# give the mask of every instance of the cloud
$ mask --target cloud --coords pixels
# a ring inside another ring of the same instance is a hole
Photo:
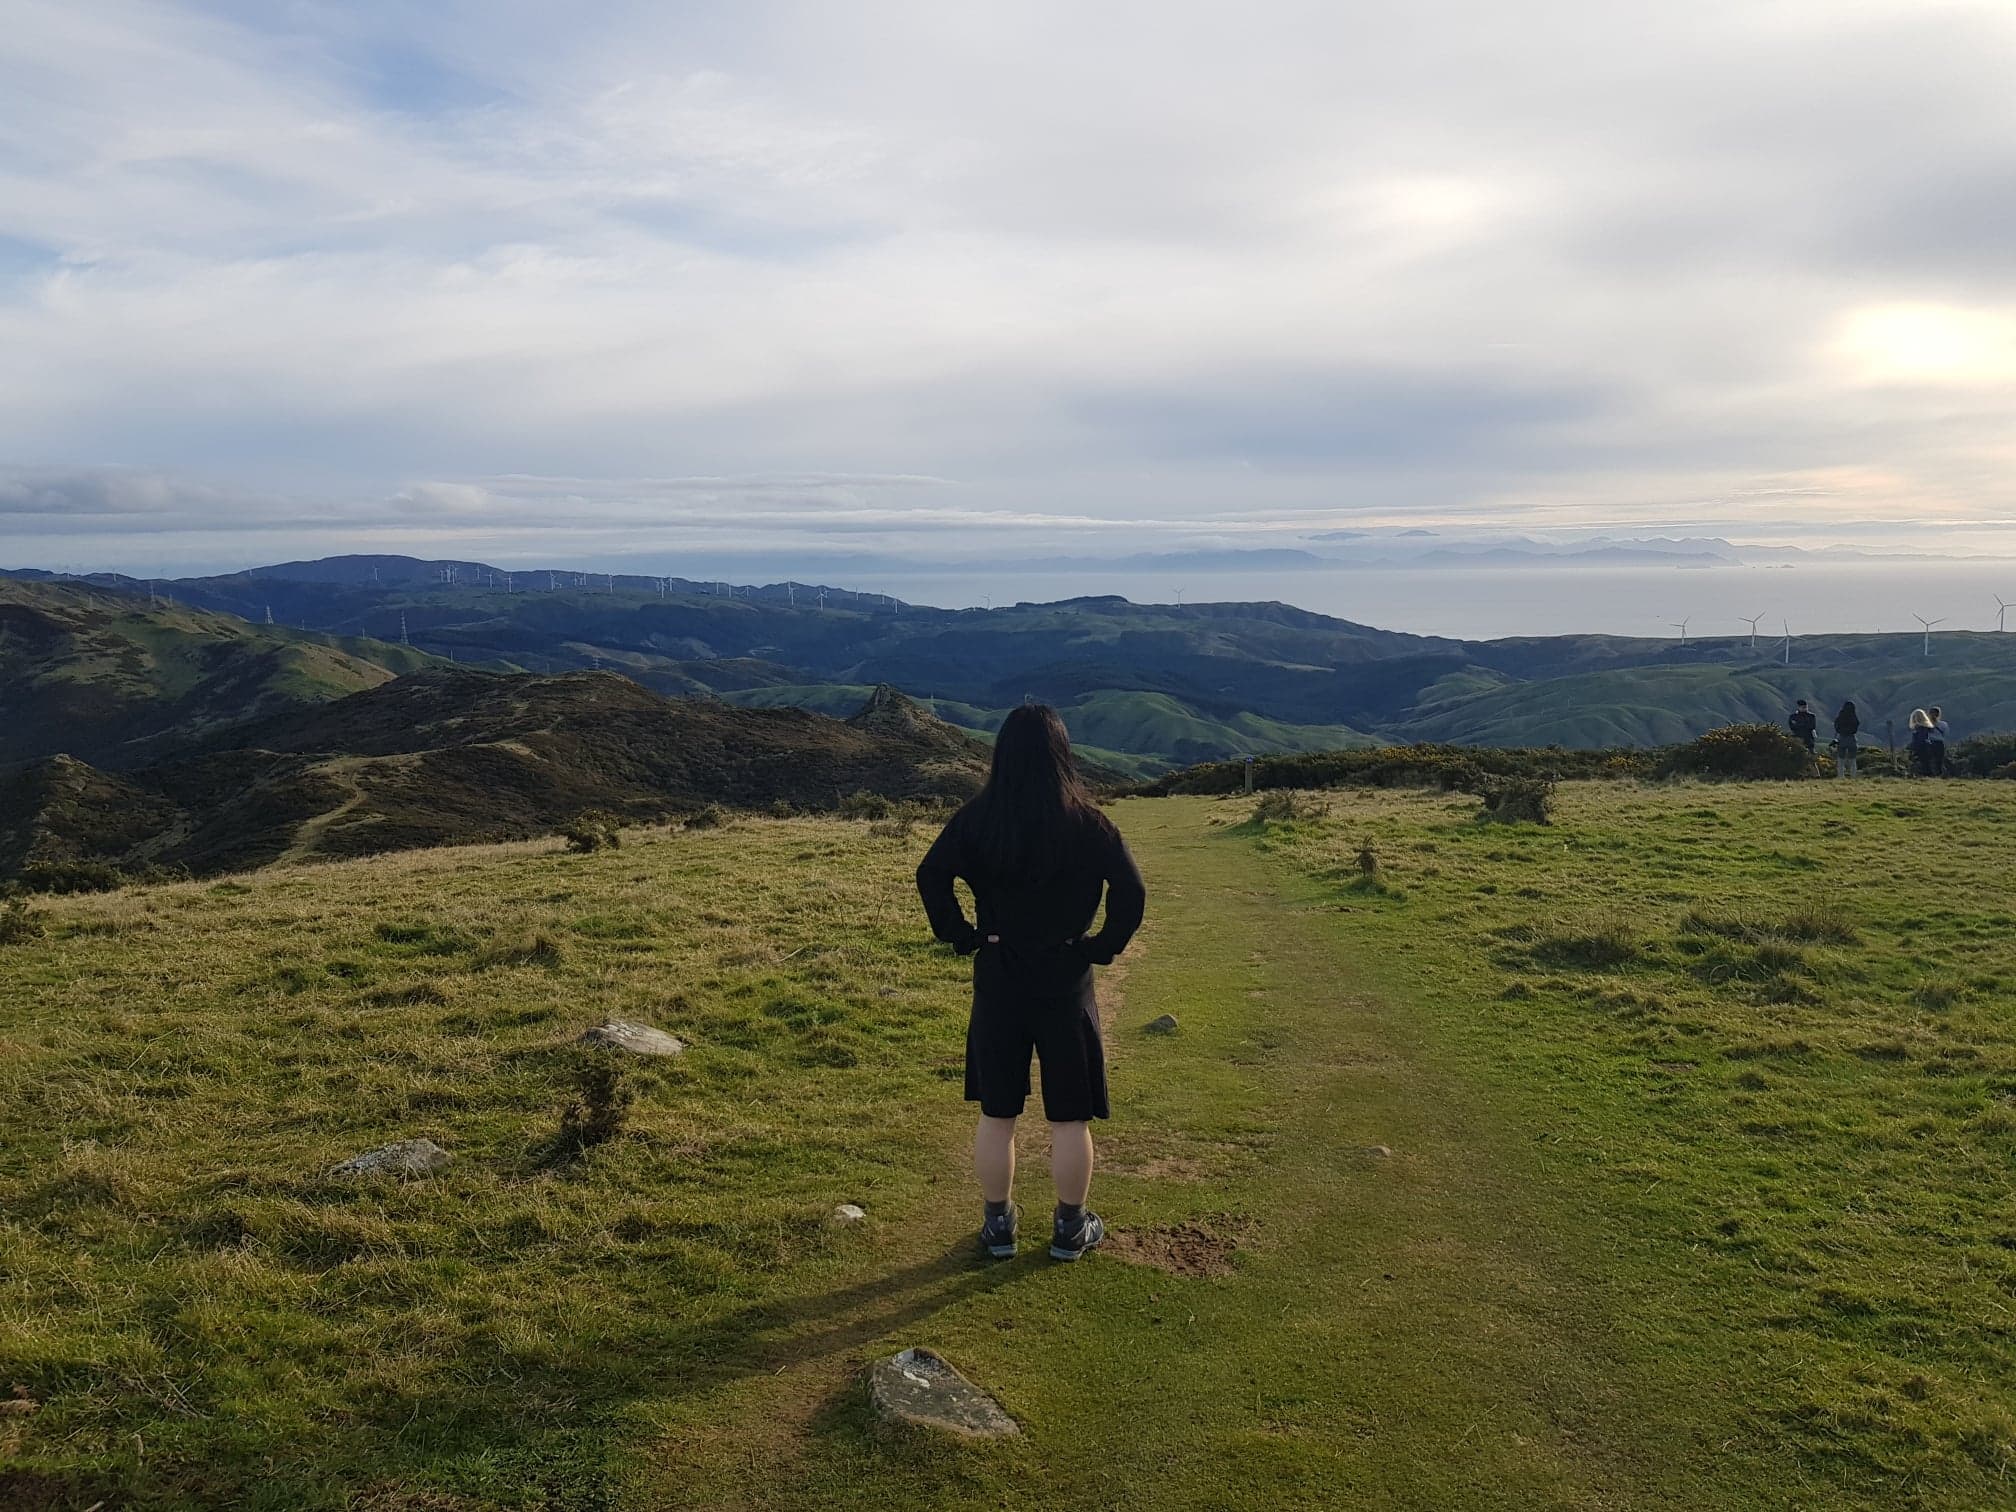
[[[1674,10],[1557,0],[1511,9],[1463,0],[1399,7],[1268,0],[1234,14],[1195,2],[967,9],[902,0],[553,8],[512,0],[427,6],[21,0],[0,49],[0,425],[0,531],[108,549],[142,535],[366,545],[389,534],[651,530],[670,542],[737,538],[743,548],[879,538],[1099,532],[1152,549],[1289,528],[1292,520],[1727,521],[1775,480],[1802,480],[1798,520],[1991,519],[2016,511],[2004,433],[2011,392],[2007,186],[2016,182],[2016,20],[2000,5],[1785,1]]]

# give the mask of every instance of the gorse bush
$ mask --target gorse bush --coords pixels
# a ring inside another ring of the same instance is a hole
[[[1554,782],[1583,778],[1635,779],[1655,775],[1659,752],[1633,750],[1511,749],[1426,744],[1277,755],[1259,758],[1253,762],[1253,784],[1259,790],[1298,789],[1306,791],[1337,787],[1407,788],[1425,787],[1478,793],[1484,781],[1493,777],[1528,777]],[[1239,762],[1212,762],[1170,773],[1131,790],[1143,796],[1235,794],[1245,786],[1245,765]]]
[[[2016,733],[1993,733],[1969,738],[1954,745],[1948,752],[1948,766],[1972,775],[2005,778],[2016,776]]]
[[[1723,726],[1672,750],[1666,769],[1687,775],[1758,780],[1799,778],[1811,771],[1811,758],[1804,745],[1778,726],[1758,723]]]
[[[578,853],[591,853],[620,846],[620,821],[616,815],[600,809],[590,809],[578,815],[563,831],[570,849]]]
[[[730,816],[727,810],[720,805],[710,803],[687,817],[684,822],[684,828],[695,831],[721,828],[729,824]]]

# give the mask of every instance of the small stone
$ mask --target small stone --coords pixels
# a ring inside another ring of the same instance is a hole
[[[1382,1144],[1363,1148],[1362,1153],[1369,1158],[1379,1159],[1390,1158],[1393,1152],[1389,1147]]]
[[[634,1054],[648,1056],[673,1056],[682,1053],[686,1046],[681,1040],[656,1028],[624,1020],[611,1020],[587,1030],[579,1038],[580,1043],[624,1050]]]
[[[355,1156],[333,1167],[329,1173],[333,1176],[353,1176],[381,1173],[402,1176],[421,1176],[435,1173],[445,1168],[453,1160],[450,1152],[425,1138],[396,1142]]]
[[[989,1396],[933,1351],[910,1347],[871,1367],[869,1379],[870,1400],[877,1413],[885,1419],[964,1438],[994,1438],[1019,1435],[1019,1425]]]
[[[861,1223],[867,1216],[864,1208],[852,1203],[842,1203],[835,1207],[829,1217],[829,1224],[836,1227],[845,1227]]]
[[[1162,1034],[1174,1033],[1178,1027],[1178,1021],[1174,1015],[1166,1013],[1144,1025],[1144,1032]]]

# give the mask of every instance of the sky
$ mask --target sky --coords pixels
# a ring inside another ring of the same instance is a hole
[[[6,0],[0,36],[0,565],[203,571],[351,549],[677,570],[732,555],[808,575],[822,558],[953,563],[1288,545],[1342,529],[1651,533],[2016,554],[2016,6],[1918,0],[1696,0],[1145,3],[628,3]]]

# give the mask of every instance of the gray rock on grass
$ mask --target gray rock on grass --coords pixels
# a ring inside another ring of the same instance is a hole
[[[861,1206],[851,1203],[841,1203],[834,1208],[828,1218],[829,1225],[835,1227],[850,1227],[865,1221],[867,1214]]]
[[[656,1028],[624,1020],[611,1020],[586,1030],[579,1038],[580,1043],[622,1050],[642,1056],[673,1056],[682,1053],[686,1046],[681,1040]]]
[[[1144,1032],[1162,1034],[1170,1034],[1176,1032],[1178,1025],[1175,1015],[1166,1013],[1144,1025]]]
[[[385,1174],[407,1177],[430,1175],[447,1167],[453,1158],[450,1152],[426,1138],[395,1142],[352,1157],[331,1168],[329,1175],[340,1177]]]
[[[997,1438],[1019,1435],[1019,1425],[998,1403],[937,1354],[925,1348],[908,1348],[872,1366],[869,1378],[870,1399],[875,1410],[883,1419],[964,1438]]]

